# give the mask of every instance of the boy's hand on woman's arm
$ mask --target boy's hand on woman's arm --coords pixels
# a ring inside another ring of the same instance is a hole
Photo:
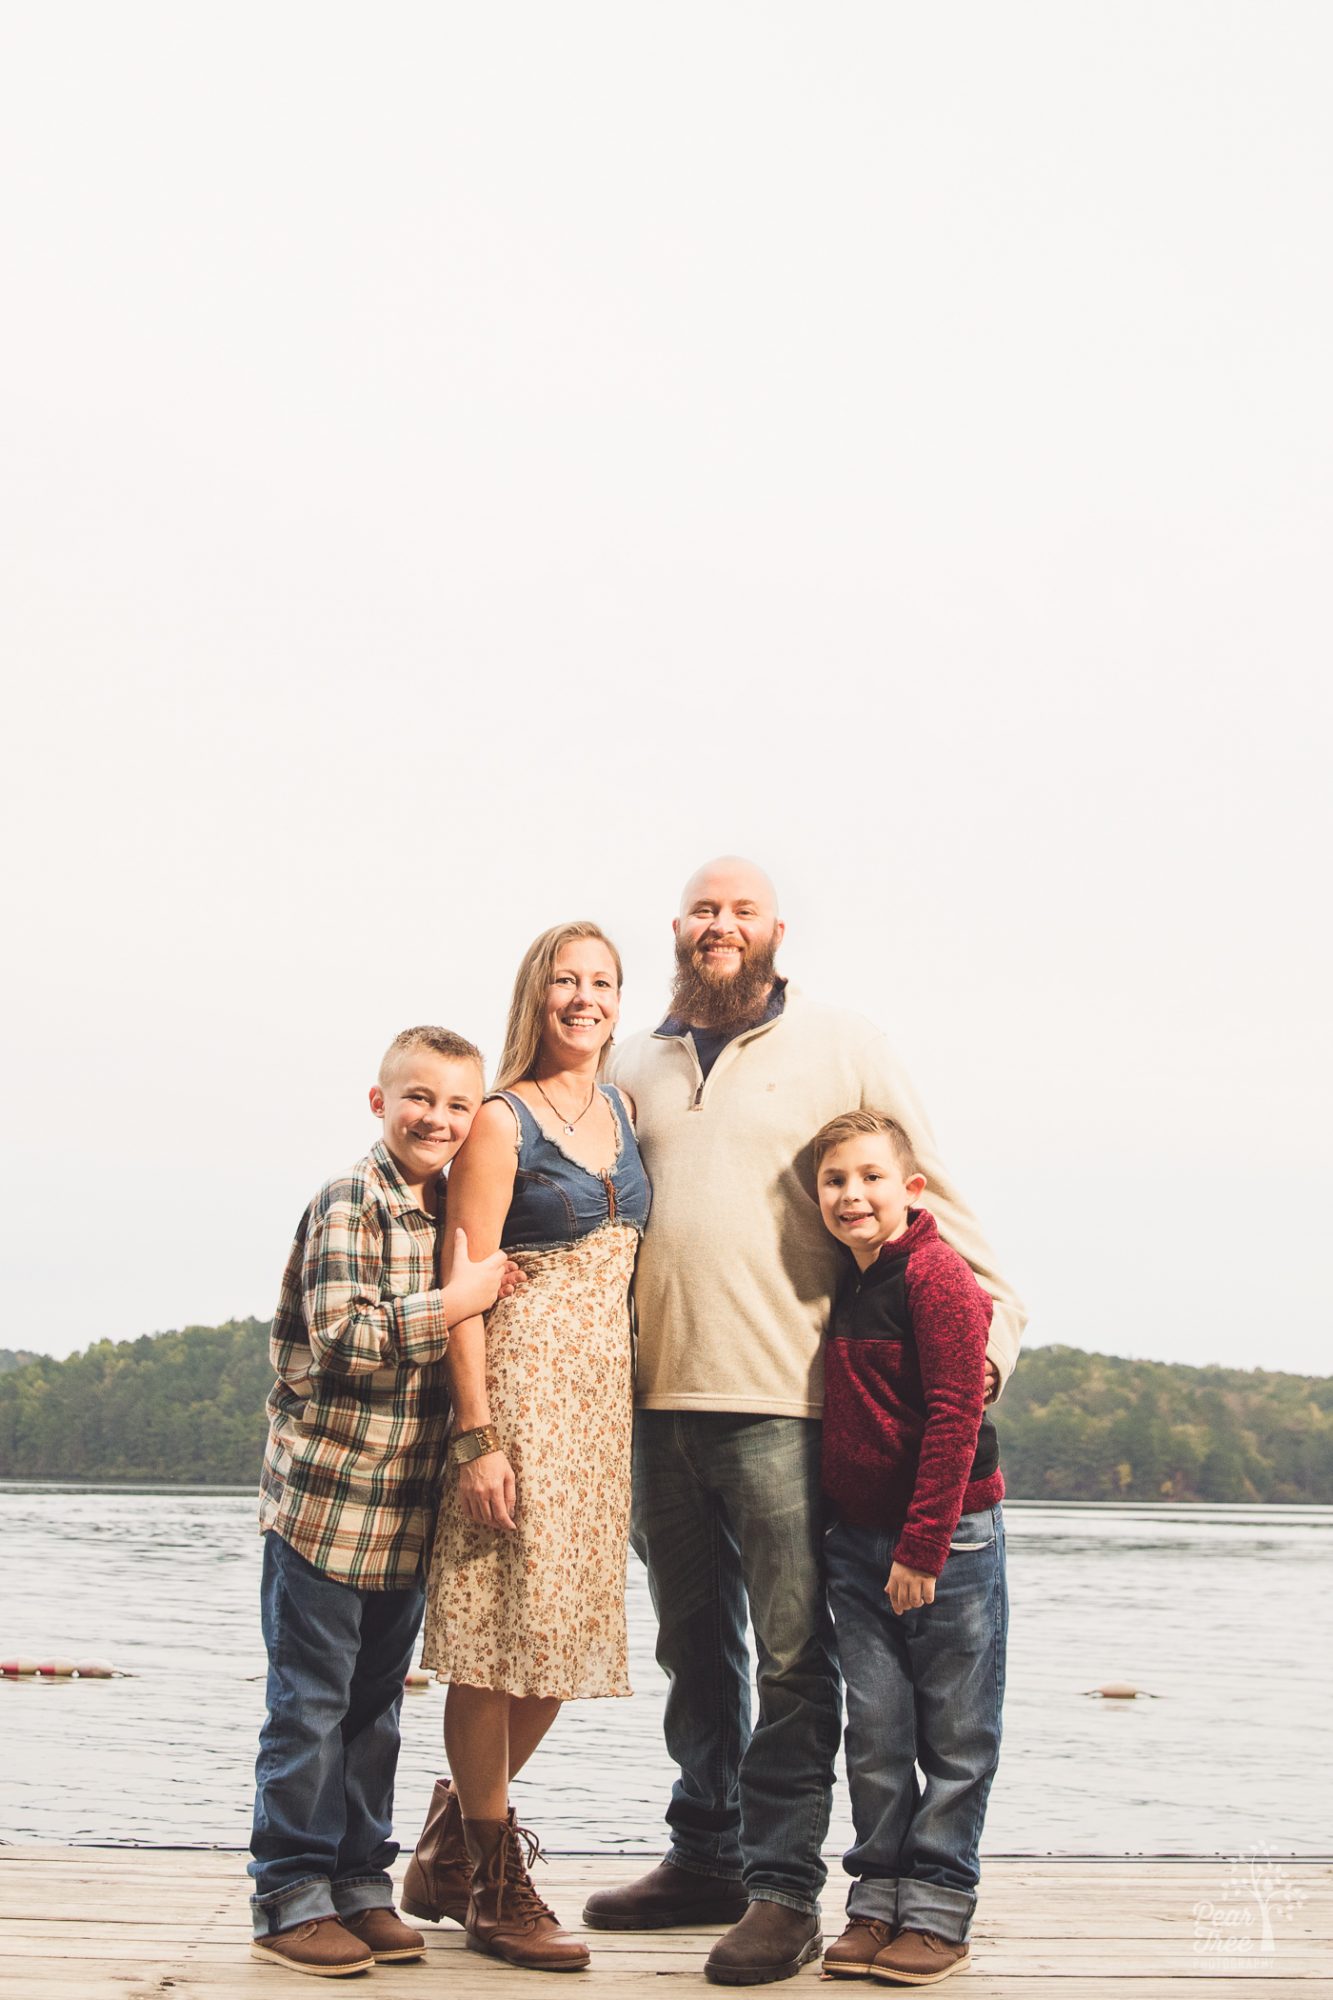
[[[469,1255],[467,1234],[462,1228],[455,1228],[449,1278],[442,1288],[446,1321],[450,1326],[488,1311],[499,1297],[509,1297],[526,1281],[521,1268],[500,1249],[474,1262]]]
[[[900,1615],[906,1611],[931,1604],[935,1598],[936,1579],[934,1575],[901,1564],[894,1560],[885,1590],[894,1613]]]

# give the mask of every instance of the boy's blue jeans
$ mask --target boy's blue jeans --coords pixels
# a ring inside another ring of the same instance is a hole
[[[824,1548],[847,1704],[846,1763],[856,1840],[843,1865],[857,1879],[848,1897],[847,1912],[933,1933],[952,1943],[966,1940],[976,1903],[981,1829],[999,1754],[1008,1614],[1002,1510],[998,1506],[961,1517],[932,1604],[895,1616],[885,1592],[895,1539],[838,1519],[825,1535]],[[924,1791],[917,1786],[916,1764],[924,1775]]]
[[[390,1837],[403,1685],[424,1611],[424,1584],[393,1590],[359,1589],[324,1575],[272,1530],[265,1535],[261,1589],[262,1627],[268,1652],[267,1715],[261,1734],[249,1872],[256,1886],[251,1905],[255,1937],[263,1938],[307,1921],[391,1904],[393,1893],[388,1870],[400,1850]]]
[[[658,1624],[657,1659],[670,1678],[664,1722],[667,1750],[679,1768],[666,1817],[672,1834],[669,1861],[690,1873],[743,1882],[750,1896],[813,1913],[826,1872],[820,1853],[829,1818],[840,1717],[838,1676],[820,1565],[820,1424],[800,1418],[647,1410],[635,1418],[633,1545],[646,1563]],[[747,1600],[757,1652],[759,1713],[752,1730],[746,1623]]]

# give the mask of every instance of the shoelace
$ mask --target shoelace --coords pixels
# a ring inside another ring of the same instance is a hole
[[[556,1921],[554,1913],[537,1892],[527,1871],[538,1861],[545,1863],[547,1858],[540,1846],[539,1838],[530,1829],[514,1824],[511,1837],[505,1838],[504,1877],[497,1900],[497,1913],[504,1911],[512,1915],[533,1918],[546,1916]]]
[[[849,1928],[866,1928],[875,1938],[878,1944],[885,1945],[891,1941],[893,1934],[893,1926],[885,1921],[862,1916],[854,1916],[850,1919]]]

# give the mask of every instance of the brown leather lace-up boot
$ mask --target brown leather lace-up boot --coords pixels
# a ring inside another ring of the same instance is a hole
[[[905,1927],[897,1935],[892,1944],[876,1956],[869,1969],[874,1979],[896,1984],[921,1985],[937,1983],[971,1964],[969,1943],[946,1940],[931,1932]]]
[[[425,1940],[422,1934],[403,1923],[391,1906],[376,1906],[370,1909],[341,1917],[341,1924],[372,1953],[376,1963],[423,1959],[425,1955]]]
[[[472,1865],[464,1839],[461,1805],[448,1779],[439,1779],[435,1785],[427,1818],[405,1875],[400,1905],[405,1913],[436,1924],[446,1917],[461,1926],[465,1923],[471,1887]]]
[[[862,1915],[850,1915],[847,1925],[840,1937],[825,1949],[822,1965],[825,1975],[844,1977],[868,1977],[877,1955],[893,1943],[894,1927],[885,1921]]]
[[[314,1976],[335,1977],[357,1974],[372,1970],[376,1961],[369,1947],[345,1928],[336,1917],[329,1916],[304,1922],[281,1932],[253,1940],[250,1954],[255,1959],[284,1965],[290,1970]]]
[[[536,1836],[518,1826],[512,1807],[504,1820],[463,1820],[463,1832],[473,1865],[472,1892],[465,1924],[468,1948],[489,1953],[519,1968],[577,1972],[588,1967],[590,1955],[580,1940],[561,1929],[553,1913],[537,1893],[528,1875],[528,1865],[541,1855]]]

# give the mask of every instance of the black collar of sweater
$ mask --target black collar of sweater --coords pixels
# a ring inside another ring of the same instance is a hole
[[[909,1255],[939,1235],[935,1219],[928,1210],[908,1208],[909,1224],[903,1235],[883,1244],[874,1263],[858,1274],[861,1287],[874,1285],[900,1275]]]
[[[669,1012],[653,1032],[655,1037],[680,1039],[693,1034],[724,1038],[730,1040],[764,1026],[779,1018],[785,1010],[788,983],[785,977],[776,974],[763,1011],[754,1021],[742,1022],[728,1028],[710,1029],[690,1023]]]

